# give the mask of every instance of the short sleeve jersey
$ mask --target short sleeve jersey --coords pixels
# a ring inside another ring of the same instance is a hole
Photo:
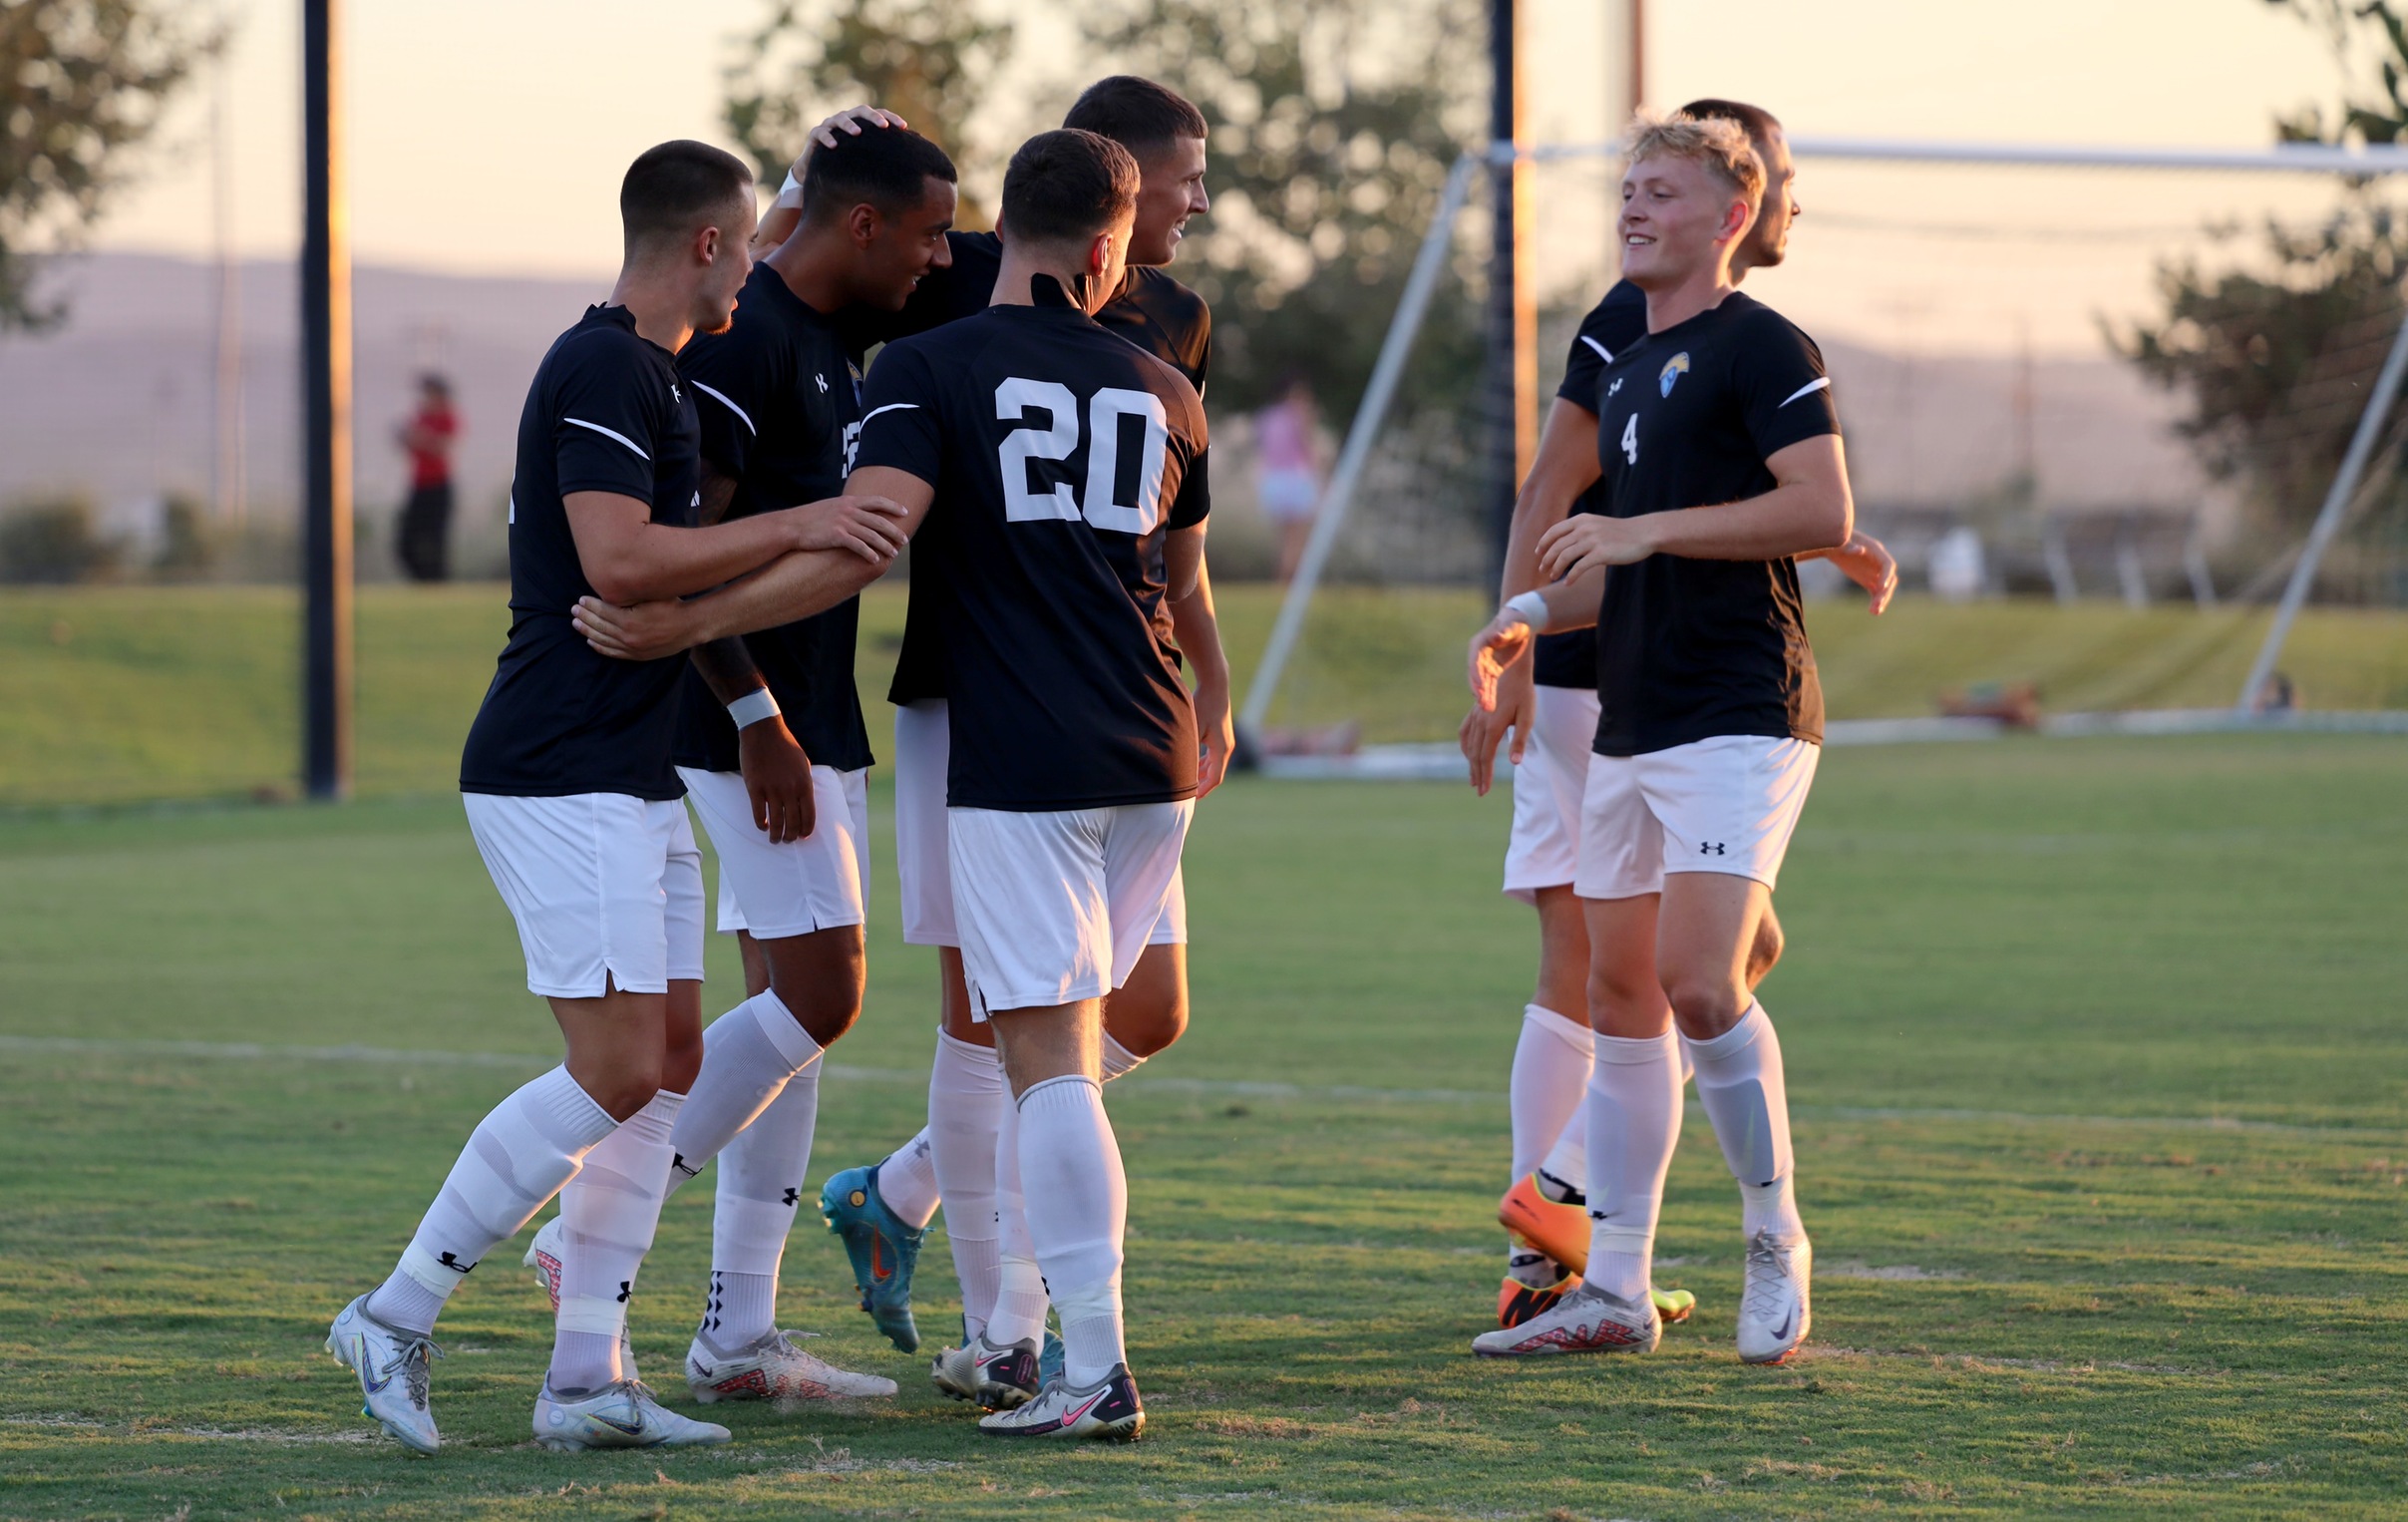
[[[1209,304],[1170,274],[1158,268],[1130,266],[1119,291],[1096,315],[1095,321],[1183,374],[1201,398],[1206,384],[1210,345]],[[993,232],[949,232],[951,266],[925,276],[885,338],[921,333],[985,310],[1000,270],[1001,241]],[[903,641],[888,697],[895,704],[945,697],[947,692],[942,650],[932,615],[920,609],[935,606],[940,598],[932,581],[933,538],[944,532],[940,523],[922,529],[912,560],[913,594],[907,606]]]
[[[465,747],[460,784],[465,792],[521,796],[561,796],[597,792],[668,801],[683,795],[672,762],[683,655],[642,662],[619,661],[594,652],[569,622],[576,599],[591,593],[566,517],[564,497],[579,492],[606,492],[646,502],[653,522],[691,528],[699,503],[699,421],[670,353],[636,334],[634,318],[623,306],[596,306],[555,342],[538,367],[519,422],[509,522],[512,629]]]
[[[1717,561],[1661,555],[1607,571],[1596,636],[1600,720],[1594,750],[1609,757],[1643,754],[1715,736],[1761,736],[1821,742],[1825,712],[1793,560]],[[1717,306],[1629,346],[1601,373],[1599,444],[1607,513],[1622,518],[1728,503],[1761,495],[1776,485],[1766,460],[1786,447],[1840,430],[1821,351],[1805,333],[1745,294],[1732,293]]]
[[[1039,813],[1193,798],[1197,786],[1198,735],[1192,704],[1174,663],[1165,574],[1166,531],[1200,524],[1208,512],[1207,437],[1201,401],[1183,375],[1098,325],[1040,278],[1038,306],[1003,305],[886,347],[868,376],[859,465],[898,468],[932,485],[935,503],[916,546],[932,549],[939,579],[912,589],[915,610],[926,594],[945,650],[951,739],[947,800],[952,806]]]
[[[1618,281],[1580,322],[1556,396],[1594,414],[1598,407],[1599,378],[1614,356],[1644,337],[1646,326],[1645,296],[1627,281]],[[1540,685],[1594,690],[1596,685],[1595,636],[1587,630],[1540,636],[1534,652],[1534,679]],[[1582,492],[1569,507],[1569,515],[1604,511],[1602,481]]]
[[[702,459],[737,485],[726,516],[735,519],[841,495],[860,427],[860,378],[834,322],[798,297],[777,270],[761,263],[747,280],[728,331],[695,337],[676,360],[700,415]],[[852,598],[815,616],[744,636],[747,649],[801,746],[814,763],[849,772],[873,763],[854,675],[860,599]],[[690,670],[683,682],[677,764],[721,773],[740,770],[737,729],[699,672]]]

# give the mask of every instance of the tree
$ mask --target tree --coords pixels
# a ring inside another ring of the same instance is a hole
[[[862,101],[894,111],[968,167],[984,164],[970,126],[1012,52],[1013,26],[983,19],[968,0],[776,0],[762,26],[741,44],[739,61],[728,66],[725,120],[767,184],[778,185],[804,150],[810,127],[834,111]],[[964,221],[974,223],[979,215],[965,192]]]
[[[65,301],[38,299],[33,288],[46,257],[79,247],[118,190],[134,176],[142,146],[153,136],[169,103],[199,63],[219,48],[223,33],[193,25],[166,0],[0,0],[0,332],[42,330],[65,320]]]
[[[2259,230],[2258,258],[2212,271],[2191,257],[2158,269],[2163,316],[2109,335],[2112,344],[2154,382],[2189,397],[2182,429],[2212,474],[2240,482],[2268,527],[2294,532],[2313,516],[2353,432],[2368,383],[2403,315],[2401,281],[2408,273],[2408,217],[2373,184],[2355,181],[2344,188],[2342,204],[2318,225],[2286,225],[2270,218]],[[2350,91],[2331,115],[2312,105],[2274,122],[2279,140],[2392,145],[2408,137],[2408,23],[2395,0],[2265,0],[2327,30],[2343,69],[2371,72],[2378,92]]]

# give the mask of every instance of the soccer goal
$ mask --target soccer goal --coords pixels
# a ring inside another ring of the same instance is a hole
[[[1753,272],[1744,286],[1818,337],[1838,384],[1862,526],[1893,548],[1908,599],[1879,627],[1845,609],[1850,588],[1810,566],[1811,619],[1835,716],[1891,720],[1943,715],[2408,707],[2335,654],[2324,605],[2408,609],[2408,485],[2400,475],[2408,334],[2398,281],[2408,242],[2385,218],[2408,152],[2297,146],[2248,151],[1886,142],[1794,137],[1803,210],[1782,265]],[[1309,539],[1244,697],[1239,723],[1250,734],[1326,720],[1380,652],[1353,619],[1321,616],[1329,598],[1360,606],[1368,588],[1461,588],[1464,621],[1492,571],[1494,482],[1477,440],[1512,404],[1493,384],[1460,394],[1452,431],[1415,395],[1416,345],[1461,346],[1483,326],[1486,217],[1473,216],[1503,148],[1456,162],[1328,478]],[[1541,411],[1548,404],[1576,319],[1613,279],[1611,220],[1621,171],[1615,144],[1546,144],[1523,149],[1534,190]],[[2222,340],[2241,344],[2203,427],[2181,367]],[[2358,283],[2313,301],[2298,295],[2355,259]],[[1449,664],[1426,626],[1418,662],[1435,679]]]

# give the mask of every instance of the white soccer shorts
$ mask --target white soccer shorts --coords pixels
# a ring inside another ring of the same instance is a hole
[[[1587,770],[1575,891],[1583,899],[1611,900],[1659,893],[1669,873],[1716,873],[1748,877],[1772,890],[1816,773],[1821,747],[1797,739],[1722,735],[1633,757],[1592,756]]]
[[[962,944],[956,924],[947,831],[947,777],[949,761],[949,721],[946,700],[934,699],[897,707],[895,719],[894,805],[898,884],[905,944],[957,948]],[[1183,874],[1175,875],[1168,905],[1147,939],[1147,944],[1185,944],[1188,939]]]
[[[678,768],[690,800],[719,858],[718,930],[722,935],[748,931],[758,940],[778,940],[832,928],[863,924],[869,872],[866,769],[846,771],[815,765],[811,769],[816,812],[813,833],[802,840],[776,844],[755,824],[749,794],[741,774]]]
[[[703,978],[703,889],[699,853],[683,804],[608,793],[533,798],[464,792],[464,803],[476,844],[519,932],[531,992],[548,997],[597,998],[610,988],[645,993],[665,993],[668,980]]]
[[[1103,996],[1124,983],[1175,900],[1182,849],[1194,811],[1194,800],[1033,814],[957,807],[948,811],[949,858],[965,969],[976,1019],[993,1011],[1056,1005]]]
[[[1535,719],[1513,776],[1513,821],[1506,858],[1503,892],[1525,903],[1536,903],[1538,889],[1569,886],[1575,881],[1585,780],[1599,717],[1599,700],[1594,690],[1541,685],[1535,688]]]

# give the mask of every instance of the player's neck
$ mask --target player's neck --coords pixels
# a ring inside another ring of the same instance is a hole
[[[1661,332],[1717,306],[1736,290],[1737,279],[1727,267],[1718,264],[1706,266],[1673,284],[1660,287],[1640,286],[1647,300],[1647,328],[1650,333]]]
[[[1075,302],[1089,275],[1085,269],[1074,269],[1065,262],[1021,255],[1006,243],[989,305],[1035,305],[1031,278],[1040,274],[1052,277]]]
[[[797,231],[762,260],[776,272],[796,297],[823,315],[833,313],[851,302],[846,266],[850,249],[835,239],[814,238],[806,231]]]
[[[694,293],[681,281],[670,279],[659,272],[636,266],[624,268],[606,304],[625,307],[634,318],[637,335],[673,354],[679,352],[693,335],[692,314],[695,302]]]

